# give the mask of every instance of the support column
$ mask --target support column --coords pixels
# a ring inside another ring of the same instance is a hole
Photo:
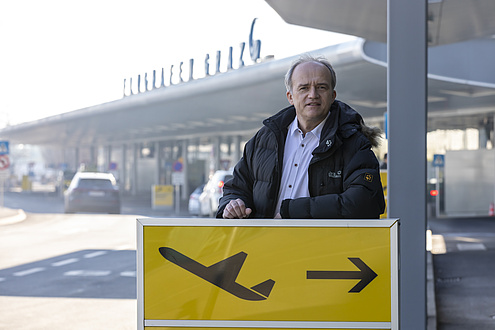
[[[96,146],[91,146],[90,149],[90,164],[88,164],[90,169],[92,170],[95,168],[97,168],[97,153],[98,147]],[[87,168],[89,167],[87,166],[86,166]]]
[[[184,181],[184,185],[182,191],[182,198],[183,200],[187,200],[190,194],[189,189],[189,181],[188,160],[188,140],[184,140],[182,141],[183,159],[183,167]]]
[[[426,329],[426,158],[427,88],[427,1],[388,0],[387,18],[388,42],[388,79],[387,83],[388,111],[388,216],[392,218],[400,218],[400,303],[399,319],[400,329]]]
[[[235,165],[240,159],[242,154],[241,149],[240,142],[241,144],[241,136],[237,135],[238,136],[234,136],[233,140],[234,146],[233,162],[232,166],[236,166]]]
[[[161,154],[162,154],[160,146],[160,141],[159,143],[158,141],[154,143],[154,147],[155,153],[154,151],[155,159],[155,173],[154,184],[156,185],[160,185],[160,181],[161,159]]]
[[[122,194],[126,191],[126,187],[128,175],[127,168],[127,145],[123,143],[122,148],[122,156],[121,162],[122,162],[120,175],[120,179],[119,188]]]
[[[77,171],[79,170],[80,162],[80,151],[79,147],[76,147],[74,150],[74,170]]]
[[[138,168],[139,148],[139,144],[134,142],[133,147],[132,158],[133,158],[132,162],[131,177],[131,195],[136,196],[138,192]]]
[[[110,170],[111,159],[112,153],[112,145],[111,147],[110,145],[105,148],[105,152],[104,167],[105,172]]]
[[[213,174],[216,170],[220,169],[220,137],[216,137],[212,138],[212,157],[211,161],[210,172],[209,174]]]

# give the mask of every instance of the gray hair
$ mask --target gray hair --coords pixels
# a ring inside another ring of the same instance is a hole
[[[313,56],[309,54],[305,54],[300,56],[297,60],[293,62],[291,66],[287,72],[285,76],[285,85],[288,92],[292,92],[292,79],[293,73],[296,67],[300,64],[310,62],[314,62],[322,64],[328,68],[330,72],[332,79],[331,85],[332,89],[335,89],[336,83],[336,74],[331,64],[325,57],[321,56]]]

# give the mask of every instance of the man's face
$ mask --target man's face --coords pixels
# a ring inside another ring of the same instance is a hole
[[[292,92],[287,92],[287,97],[290,104],[295,106],[298,119],[304,125],[305,123],[316,126],[325,119],[336,96],[336,92],[332,88],[332,80],[330,72],[327,67],[322,64],[315,62],[307,62],[299,65],[295,68],[292,77]]]

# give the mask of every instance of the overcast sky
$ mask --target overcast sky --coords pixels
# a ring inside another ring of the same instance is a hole
[[[264,0],[142,0],[138,1],[114,0],[88,0],[82,1],[60,0],[36,0],[16,1],[0,0],[0,127],[38,119],[119,99],[123,96],[123,80],[132,77],[135,83],[138,74],[151,76],[153,70],[169,72],[171,64],[178,68],[181,61],[186,64],[192,57],[198,66],[194,71],[204,74],[204,61],[206,54],[210,54],[210,71],[214,71],[216,51],[221,50],[223,61],[227,58],[230,45],[234,50],[234,68],[238,62],[239,44],[245,41],[244,62],[250,64],[248,45],[251,24],[254,18],[258,18],[254,28],[254,39],[261,39],[261,57],[273,55],[278,59],[352,39],[348,36],[286,24]]]

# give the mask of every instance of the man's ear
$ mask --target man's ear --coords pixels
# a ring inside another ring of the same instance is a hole
[[[294,105],[294,103],[292,95],[290,92],[291,91],[287,91],[286,95],[287,95],[288,102],[292,105]]]

